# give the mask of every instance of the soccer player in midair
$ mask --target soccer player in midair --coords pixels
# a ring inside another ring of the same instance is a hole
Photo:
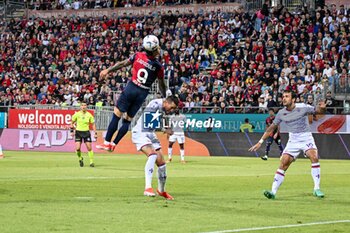
[[[159,86],[161,93],[165,98],[166,94],[166,86],[164,80],[164,69],[157,57],[159,56],[160,50],[159,41],[157,37],[152,35],[148,35],[143,40],[143,47],[146,52],[138,52],[131,56],[129,59],[119,62],[105,70],[101,71],[100,76],[102,77],[106,77],[108,73],[115,71],[121,68],[132,64],[132,77],[121,94],[114,109],[114,113],[106,134],[103,144],[97,146],[98,149],[102,149],[111,152],[113,151],[115,147],[128,131],[132,119],[141,107],[147,96],[148,95],[152,85],[157,78],[158,80]],[[118,124],[123,115],[124,115],[122,126],[118,129]],[[113,142],[111,142],[113,135],[118,130],[118,132]]]

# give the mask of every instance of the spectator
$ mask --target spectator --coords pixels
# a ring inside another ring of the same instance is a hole
[[[244,12],[228,12],[225,16],[225,23],[217,11],[202,15],[190,14],[184,15],[177,12],[157,13],[153,15],[130,17],[124,14],[123,19],[66,17],[45,19],[15,19],[10,21],[0,38],[4,53],[0,53],[0,89],[15,103],[30,104],[42,101],[54,104],[76,105],[82,100],[101,95],[106,105],[113,105],[113,93],[121,91],[130,76],[131,71],[126,68],[113,75],[116,79],[106,80],[99,80],[98,75],[100,70],[126,58],[141,49],[142,37],[149,33],[157,34],[161,42],[163,61],[165,65],[165,77],[169,83],[169,88],[185,102],[189,96],[195,104],[201,103],[204,109],[215,106],[213,96],[219,109],[223,103],[227,107],[236,106],[235,112],[241,112],[244,106],[259,106],[259,96],[267,90],[273,94],[272,98],[280,107],[279,94],[286,89],[297,90],[300,102],[309,94],[315,97],[334,90],[342,93],[348,91],[349,55],[349,43],[347,38],[349,22],[348,12],[342,8],[329,16],[318,10],[314,17],[306,12],[300,12],[299,16],[290,14],[281,6],[276,7],[271,13],[265,12],[266,4],[260,12],[262,18],[259,30],[254,30]],[[126,4],[141,5],[136,1],[115,4],[110,1],[61,1],[44,1],[50,4],[38,4],[34,0],[32,6],[38,9],[44,9],[122,7]],[[10,102],[5,97],[0,99],[2,104]],[[268,104],[274,104],[268,96]],[[218,101],[222,96],[225,101]]]

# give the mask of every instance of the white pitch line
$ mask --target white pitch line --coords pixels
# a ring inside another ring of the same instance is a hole
[[[1,176],[0,181],[43,181],[51,181],[70,180],[98,180],[117,179],[134,179],[145,178],[142,176],[129,176],[127,177],[53,177],[49,178],[39,177],[2,177]]]
[[[236,232],[253,231],[262,230],[275,229],[286,228],[301,227],[319,225],[323,225],[341,223],[350,223],[350,220],[338,220],[334,221],[329,221],[319,222],[315,222],[300,224],[294,224],[286,225],[274,226],[258,227],[248,228],[244,228],[228,230],[217,231],[207,232],[200,232],[203,233],[227,233]]]
[[[30,180],[34,180],[32,181],[39,180],[86,180],[105,179],[135,179],[144,178],[144,176],[119,176],[93,177],[92,176],[86,177],[71,177],[67,176],[63,177],[48,177],[50,178],[42,177],[20,176],[10,177],[2,176],[1,178],[0,176],[0,181],[7,181],[11,180],[11,181],[15,180],[17,181],[26,180],[24,181]],[[201,176],[191,176],[191,178],[202,178],[211,177],[211,178],[215,177],[219,178],[224,177],[252,177],[252,176],[256,177],[256,175],[215,175],[217,176],[211,175],[205,175]],[[189,176],[173,176],[173,178],[186,178]],[[271,172],[270,174],[259,174],[260,177],[265,176],[271,176]]]

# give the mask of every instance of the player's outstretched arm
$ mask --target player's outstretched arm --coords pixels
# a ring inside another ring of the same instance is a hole
[[[166,97],[166,87],[165,80],[163,79],[158,79],[159,84],[159,88],[162,96],[165,97]]]
[[[271,124],[266,130],[262,137],[259,141],[259,142],[255,144],[255,145],[250,148],[249,147],[249,151],[256,151],[260,148],[264,141],[265,140],[268,138],[272,131],[273,133],[274,131],[278,126],[275,124]]]
[[[118,62],[117,62],[112,66],[100,72],[100,77],[104,78],[106,77],[108,73],[113,72],[117,70],[118,70],[123,67],[128,66],[133,63],[128,59],[125,59],[125,60]]]

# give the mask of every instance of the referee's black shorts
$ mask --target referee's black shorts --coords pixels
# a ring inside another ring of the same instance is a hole
[[[84,142],[84,143],[88,142],[92,142],[90,131],[76,131],[75,134],[75,142]]]

